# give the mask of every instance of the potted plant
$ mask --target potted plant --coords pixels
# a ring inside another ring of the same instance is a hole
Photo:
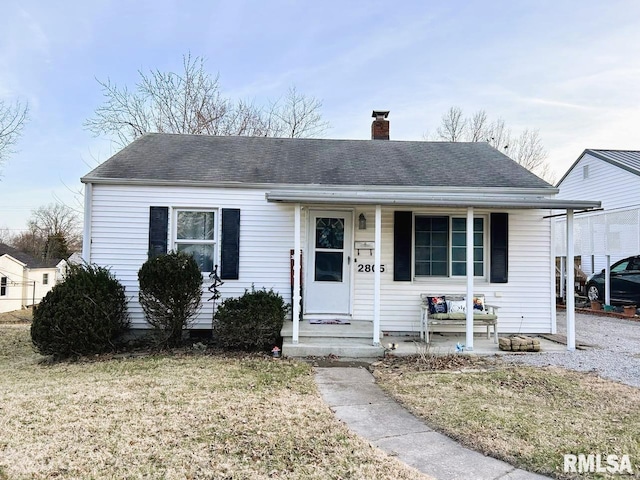
[[[631,317],[635,316],[636,312],[636,305],[628,305],[624,306],[624,315],[630,317]]]
[[[591,310],[602,310],[602,306],[600,302],[593,300],[591,302]]]

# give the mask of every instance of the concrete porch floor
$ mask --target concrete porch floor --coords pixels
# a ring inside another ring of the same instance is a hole
[[[464,333],[431,333],[430,338],[431,342],[428,346],[417,337],[405,336],[385,336],[381,338],[381,345],[387,349],[389,344],[396,343],[396,349],[390,353],[399,356],[415,355],[421,353],[432,353],[442,355],[452,353],[456,353],[456,344],[466,345],[466,338]],[[476,333],[474,336],[474,348],[471,353],[464,349],[463,353],[470,353],[478,355],[513,354],[519,352],[510,352],[499,350],[498,344],[494,343],[493,338],[487,339],[485,334]],[[531,334],[531,336],[540,339],[541,352],[566,352],[566,346]],[[500,337],[506,337],[510,334],[505,334]]]

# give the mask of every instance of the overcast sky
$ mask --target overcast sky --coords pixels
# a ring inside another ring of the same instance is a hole
[[[0,23],[0,99],[29,101],[31,117],[15,153],[4,166],[0,182],[0,228],[23,229],[32,209],[59,199],[73,205],[71,190],[80,188],[79,178],[115,152],[108,139],[96,138],[82,126],[103,100],[96,78],[134,87],[140,70],[180,71],[183,53],[206,57],[208,70],[219,75],[223,94],[261,104],[282,97],[290,86],[323,101],[322,115],[332,125],[324,136],[332,138],[369,139],[372,109],[390,110],[391,138],[397,140],[421,140],[426,133],[435,131],[445,110],[454,105],[469,113],[483,108],[491,118],[501,117],[516,133],[525,128],[538,129],[558,179],[586,148],[640,149],[640,3],[636,0],[430,1],[237,1],[59,1],[4,0]]]

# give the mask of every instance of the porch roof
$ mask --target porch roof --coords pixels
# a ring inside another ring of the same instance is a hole
[[[599,201],[557,199],[538,196],[485,194],[432,194],[409,192],[344,191],[334,190],[311,191],[291,190],[273,190],[266,193],[266,199],[271,202],[295,203],[330,204],[362,204],[401,205],[445,207],[471,207],[494,208],[537,209],[562,209],[583,210],[601,207]]]

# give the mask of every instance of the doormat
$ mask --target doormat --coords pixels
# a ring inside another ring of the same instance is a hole
[[[308,322],[311,324],[329,324],[346,325],[350,324],[350,320],[336,319],[312,319]]]

